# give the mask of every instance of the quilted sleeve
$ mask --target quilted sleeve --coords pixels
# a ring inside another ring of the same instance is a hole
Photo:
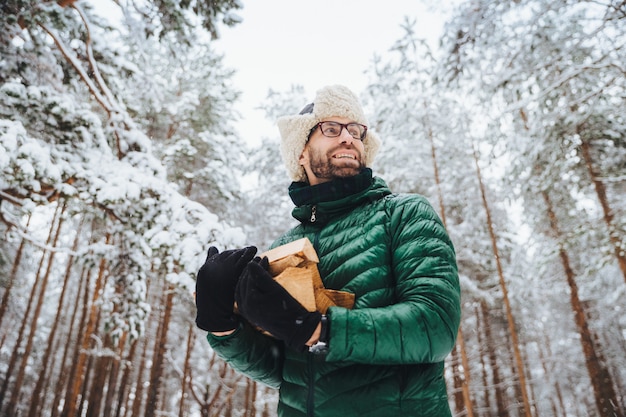
[[[284,359],[284,348],[282,343],[273,338],[262,334],[244,323],[233,334],[226,336],[214,336],[210,332],[207,336],[207,340],[217,355],[230,365],[233,369],[256,381],[274,388],[279,388],[282,381],[282,366]]]
[[[330,349],[326,361],[350,361],[358,363],[383,364],[411,364],[440,362],[448,355],[454,346],[460,321],[460,289],[454,248],[438,216],[426,199],[420,196],[413,195],[395,198],[388,208],[389,220],[386,236],[382,238],[380,243],[389,246],[388,256],[396,302],[385,307],[356,309],[352,310],[336,307],[330,308]]]

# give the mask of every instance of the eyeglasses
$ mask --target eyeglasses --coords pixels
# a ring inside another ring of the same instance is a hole
[[[367,126],[360,124],[356,123],[352,123],[344,124],[332,121],[324,121],[317,124],[313,130],[319,126],[323,135],[327,137],[337,137],[341,135],[343,128],[345,128],[350,135],[355,139],[359,140],[363,140],[365,138],[367,131]]]

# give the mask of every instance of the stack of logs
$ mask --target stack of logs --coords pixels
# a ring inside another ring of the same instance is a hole
[[[308,238],[303,238],[275,248],[261,254],[259,256],[268,258],[269,264],[269,271],[276,281],[282,286],[309,311],[318,311],[324,315],[330,306],[341,306],[349,309],[353,307],[356,295],[348,292],[326,289],[324,287],[317,266],[319,259],[314,248]]]

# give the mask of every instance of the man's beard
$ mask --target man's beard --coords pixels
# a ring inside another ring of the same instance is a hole
[[[335,150],[331,150],[325,155],[320,152],[311,152],[310,157],[310,169],[317,178],[330,180],[340,178],[344,178],[354,176],[360,173],[365,166],[363,162],[361,153],[357,150],[357,159],[350,161],[355,161],[359,164],[352,163],[348,165],[344,165],[341,159],[333,159],[331,155],[337,151]],[[333,164],[333,161],[338,162],[340,165]]]

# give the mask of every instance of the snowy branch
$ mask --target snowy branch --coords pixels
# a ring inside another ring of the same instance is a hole
[[[26,228],[18,224],[7,219],[3,212],[0,210],[0,220],[7,226],[9,230],[13,230],[19,236],[30,243],[34,246],[45,251],[53,253],[62,253],[67,254],[71,256],[78,256],[78,252],[74,251],[67,247],[52,246],[44,243],[40,241],[41,240],[30,235],[30,231]]]
[[[84,69],[73,54],[69,51],[61,39],[50,29],[44,23],[39,23],[40,27],[52,38],[62,54],[66,59],[74,68],[91,92],[100,105],[109,113],[113,112],[113,108],[102,95],[87,74]]]
[[[86,34],[85,46],[87,54],[87,58],[97,83],[100,89],[106,97],[111,105],[110,111],[120,113],[120,108],[117,104],[115,98],[102,77],[95,60],[93,54],[91,33],[89,23],[81,7],[76,4],[72,4],[71,7],[77,11],[84,25]]]

